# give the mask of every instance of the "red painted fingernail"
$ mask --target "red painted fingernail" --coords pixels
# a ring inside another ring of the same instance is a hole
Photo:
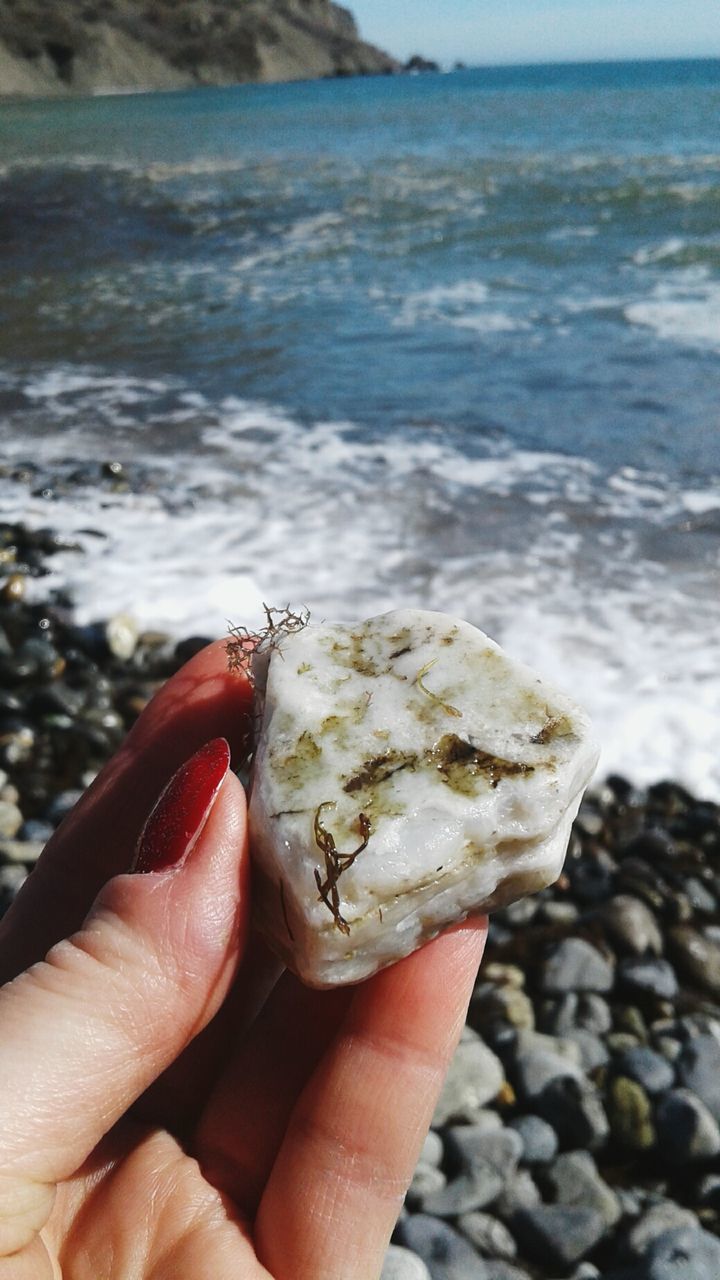
[[[225,738],[216,738],[200,749],[177,771],[165,788],[147,820],[139,838],[131,869],[133,873],[155,872],[177,866],[189,853],[206,822],[230,765],[230,748]]]

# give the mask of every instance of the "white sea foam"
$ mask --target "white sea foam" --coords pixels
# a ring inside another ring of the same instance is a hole
[[[628,304],[623,310],[628,323],[651,328],[661,339],[692,347],[720,351],[720,284],[709,282],[702,286],[679,285],[659,283],[649,298]]]
[[[90,371],[58,370],[25,389],[62,428],[33,442],[32,457],[50,469],[70,456],[106,458],[107,445],[70,414],[102,402],[104,415],[146,419],[154,397],[175,396],[175,409],[163,408],[168,441],[175,426],[195,434],[190,454],[158,447],[143,456],[160,480],[157,491],[115,494],[90,486],[50,502],[13,483],[2,481],[4,515],[53,528],[86,547],[86,555],[66,551],[54,558],[53,574],[33,587],[41,597],[49,585],[69,585],[81,620],[128,609],[145,625],[168,627],[177,633],[222,634],[228,621],[258,623],[262,601],[307,603],[317,617],[354,617],[404,604],[438,608],[466,616],[588,705],[603,744],[602,770],[617,769],[642,782],[671,774],[703,794],[720,798],[720,677],[715,659],[720,603],[712,588],[713,565],[690,556],[685,567],[641,554],[637,535],[651,528],[688,540],[687,515],[707,515],[720,506],[716,489],[671,487],[663,476],[625,467],[607,478],[586,460],[547,453],[498,448],[474,459],[451,449],[439,433],[359,439],[353,424],[327,423],[304,426],[277,408],[231,398],[212,406],[201,394],[159,382],[97,377]],[[11,436],[5,460],[28,455],[28,441]],[[119,454],[133,468],[136,432]]]
[[[394,321],[397,326],[413,328],[424,323],[446,324],[456,328],[467,329],[482,334],[509,332],[529,328],[527,319],[512,316],[503,310],[491,305],[491,295],[488,286],[483,281],[465,280],[450,286],[436,286],[425,290],[412,292],[404,298]]]

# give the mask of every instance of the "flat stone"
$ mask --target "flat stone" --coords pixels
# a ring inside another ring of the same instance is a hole
[[[720,1130],[716,1121],[704,1103],[690,1090],[681,1088],[670,1091],[662,1097],[656,1109],[655,1118],[659,1150],[669,1159],[680,1162],[712,1158],[720,1153]]]
[[[555,1130],[563,1147],[593,1150],[603,1145],[609,1133],[609,1126],[598,1089],[592,1082],[583,1077],[579,1080],[565,1075],[550,1082],[534,1101],[534,1108]]]
[[[522,1163],[532,1166],[549,1164],[558,1153],[558,1139],[554,1129],[545,1121],[536,1115],[526,1115],[513,1118],[507,1126],[520,1135],[523,1145]]]
[[[591,1209],[558,1205],[540,1205],[533,1208],[518,1210],[513,1223],[513,1230],[521,1248],[528,1257],[545,1265],[557,1265],[563,1268],[571,1266],[589,1252],[602,1238],[606,1230],[606,1224],[598,1213]]]
[[[487,1271],[483,1261],[470,1243],[447,1223],[425,1214],[413,1214],[398,1226],[397,1234],[402,1244],[420,1257],[426,1265],[433,1280],[487,1280]]]
[[[380,1280],[431,1280],[431,1275],[426,1265],[415,1253],[396,1245],[390,1245],[386,1253]]]
[[[631,955],[641,956],[647,954],[659,956],[663,953],[663,939],[661,931],[653,913],[643,901],[629,894],[618,894],[598,909],[597,918],[601,920],[610,939],[619,950]]]
[[[614,980],[613,966],[597,949],[583,939],[572,937],[563,940],[556,946],[542,968],[540,981],[541,989],[548,994],[563,994],[569,991],[589,991],[601,993],[611,990]]]
[[[649,1097],[642,1085],[626,1076],[620,1075],[612,1079],[608,1092],[607,1107],[612,1135],[619,1144],[633,1151],[644,1151],[650,1149],[655,1143],[655,1132],[651,1102]]]
[[[463,1215],[458,1219],[457,1226],[462,1233],[475,1247],[481,1254],[490,1258],[511,1261],[517,1256],[517,1246],[511,1233],[498,1218],[486,1213],[475,1211]]]
[[[678,984],[675,972],[669,962],[663,959],[634,957],[622,960],[618,968],[618,979],[624,986],[647,995],[651,995],[662,1000],[674,1000],[678,992]]]
[[[458,1169],[457,1175],[449,1180],[447,1186],[422,1198],[423,1212],[441,1217],[455,1216],[489,1206],[498,1196],[514,1173],[522,1153],[522,1142],[519,1135],[509,1130],[490,1132],[477,1131],[471,1126],[459,1126],[448,1131],[446,1141],[447,1165]]]
[[[618,1222],[622,1214],[621,1206],[616,1194],[601,1177],[591,1153],[583,1151],[573,1151],[559,1156],[542,1177],[549,1193],[557,1203],[567,1206],[579,1206],[591,1209],[600,1215],[607,1227],[612,1227]]]
[[[665,1057],[644,1046],[638,1046],[624,1051],[617,1058],[615,1068],[618,1073],[635,1081],[650,1095],[661,1093],[673,1086],[675,1079],[675,1071]],[[720,1053],[720,1046],[715,1046]]]
[[[679,970],[687,978],[716,997],[720,997],[720,945],[712,942],[696,930],[686,925],[681,925],[668,930],[669,948]]]
[[[499,1059],[480,1038],[466,1032],[454,1055],[438,1101],[432,1123],[435,1128],[454,1120],[464,1120],[471,1123],[479,1110],[496,1097],[504,1081],[504,1069]]]
[[[677,1072],[679,1081],[682,1085],[691,1090],[700,1098],[716,1120],[720,1122],[720,1043],[713,1035],[700,1035],[688,1041],[683,1047],[677,1059]]]

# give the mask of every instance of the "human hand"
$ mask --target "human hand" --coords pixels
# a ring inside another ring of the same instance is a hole
[[[218,736],[242,753],[252,695],[244,677],[228,673],[224,646],[219,642],[200,653],[159,691],[113,759],[56,834],[0,927],[0,1084],[4,1115],[0,1137],[0,1280],[205,1280],[375,1280],[460,1030],[485,938],[484,922],[468,922],[356,988],[322,992],[308,990],[286,972],[271,992],[275,962],[248,933],[249,869],[243,788],[227,767],[229,755]],[[195,753],[145,831],[139,871],[175,853],[177,864],[145,874],[128,874],[144,821],[171,774]]]

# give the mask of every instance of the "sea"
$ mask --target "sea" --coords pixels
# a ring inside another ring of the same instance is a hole
[[[80,622],[127,611],[144,627],[208,635],[261,621],[263,604],[308,606],[314,619],[363,617],[403,605],[443,610],[469,619],[588,707],[602,745],[600,776],[619,771],[641,786],[671,776],[707,798],[720,798],[720,60],[474,69],[450,73],[1,104],[0,115],[0,503],[3,517],[54,529],[79,549],[59,553],[51,576],[31,586],[68,593]]]

